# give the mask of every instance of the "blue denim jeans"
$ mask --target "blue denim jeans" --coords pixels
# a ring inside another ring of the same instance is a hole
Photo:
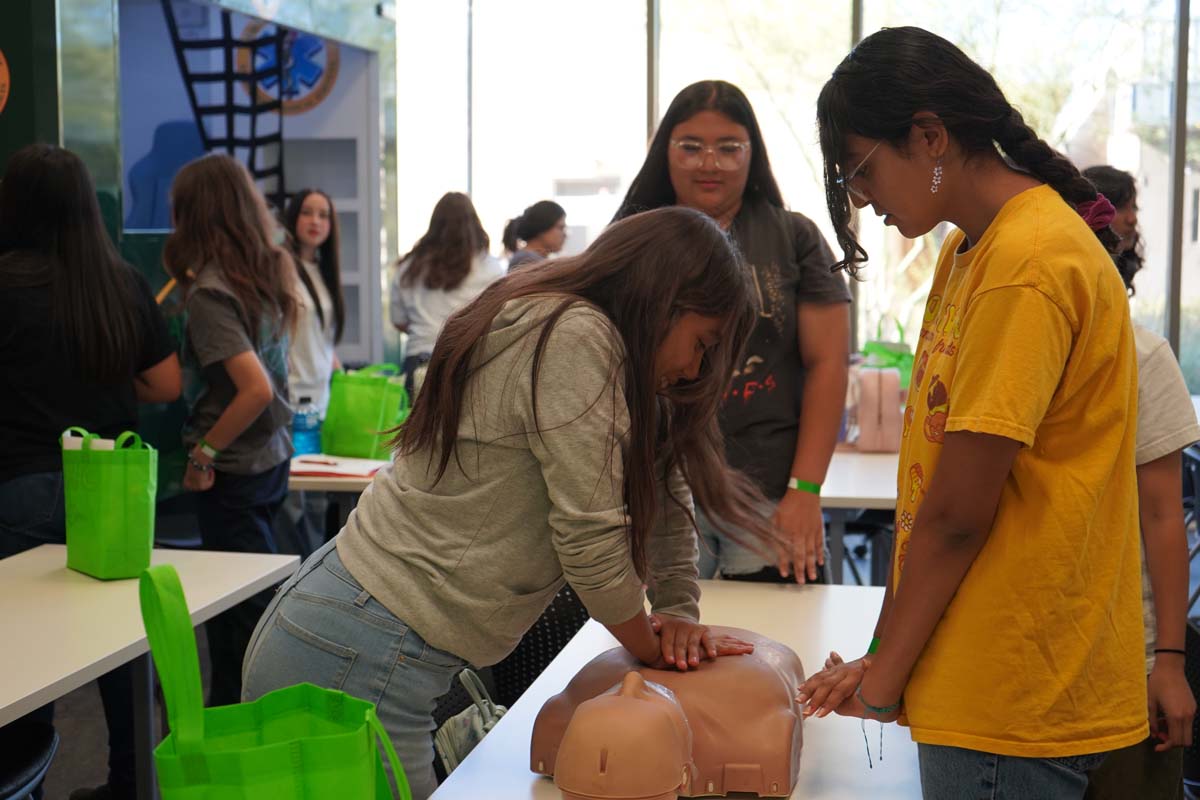
[[[63,472],[49,472],[23,475],[0,483],[0,558],[6,558],[44,544],[64,544],[66,540]],[[108,785],[115,800],[135,797],[135,755],[134,750],[132,665],[124,664],[97,678],[108,731],[109,755]],[[54,705],[49,703],[29,715],[48,723],[52,722]],[[36,799],[42,797],[40,785],[32,796]]]
[[[954,747],[923,744],[918,744],[918,751],[923,800],[1080,800],[1088,786],[1088,773],[1104,761],[1106,753],[1052,758],[1030,758],[1006,756]]]
[[[424,800],[436,789],[432,735],[434,728],[433,713],[437,699],[444,695],[467,662],[455,655],[434,648],[363,589],[341,562],[335,547],[336,538],[317,550],[278,592],[252,635],[243,671],[243,700],[253,700],[272,690],[304,682],[341,691],[376,704],[378,716],[388,732],[409,780],[414,799]]]
[[[699,532],[698,545],[699,550],[698,569],[700,579],[713,578],[719,571],[723,578],[735,580],[749,580],[767,582],[794,583],[794,577],[781,578],[775,559],[768,560],[759,552],[730,538],[718,529],[704,512],[697,507],[696,519]],[[778,502],[768,500],[763,509],[763,513],[769,515],[775,512]],[[825,568],[819,565],[817,583],[825,583]],[[753,534],[747,533],[742,537],[745,541],[754,542]],[[828,548],[826,548],[826,561],[828,564]]]
[[[216,470],[213,487],[197,495],[197,521],[204,549],[216,551],[266,553],[279,553],[273,529],[274,519],[287,493],[290,462],[285,461],[270,470],[253,475],[238,475]],[[272,597],[271,590],[263,590],[206,622],[211,670],[209,705],[216,706],[237,703],[241,695],[241,669],[251,635]]]

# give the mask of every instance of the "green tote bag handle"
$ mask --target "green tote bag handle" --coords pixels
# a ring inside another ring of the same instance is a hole
[[[89,432],[81,427],[73,426],[65,430],[60,436],[60,445],[65,438],[75,438],[67,435],[73,433],[83,440],[81,444],[81,449],[91,450],[91,441],[95,439],[102,438],[97,434]]]
[[[355,376],[373,376],[382,373],[389,372],[395,375],[400,374],[400,369],[396,364],[386,363],[379,363],[381,364],[370,365],[355,371]]]
[[[127,443],[132,442],[130,449],[151,449],[149,444],[144,442],[136,432],[129,431],[125,431],[116,438],[114,446],[114,450],[120,450],[124,448]]]
[[[378,718],[374,706],[368,711],[367,723],[378,739],[382,743],[395,780],[400,800],[411,800],[411,790],[407,780],[406,774],[401,764],[388,735]]]
[[[196,640],[179,577],[174,567],[168,564],[149,566],[140,576],[139,591],[142,616],[156,667],[160,677],[170,728],[176,739],[179,754],[198,751],[204,738],[203,697]]]

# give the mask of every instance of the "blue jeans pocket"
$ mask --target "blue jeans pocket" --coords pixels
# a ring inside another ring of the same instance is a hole
[[[0,540],[0,557],[5,557],[42,544],[65,543],[65,514],[63,492],[63,476],[60,471],[25,475],[0,483]]]
[[[1046,759],[1049,761],[1081,774],[1088,773],[1100,766],[1108,754],[1105,753],[1063,757],[1053,757]]]
[[[306,681],[326,688],[342,690],[358,656],[356,649],[335,642],[312,631],[285,615],[284,609],[277,609],[256,643],[252,660],[255,668],[248,669],[245,678],[244,699],[252,699],[280,687]]]

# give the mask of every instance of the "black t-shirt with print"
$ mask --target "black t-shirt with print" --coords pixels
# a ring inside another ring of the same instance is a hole
[[[808,218],[761,201],[746,202],[732,224],[731,235],[742,252],[746,268],[752,272],[758,322],[748,342],[742,364],[736,368],[720,414],[729,463],[751,476],[771,499],[784,495],[795,452],[804,377],[797,332],[797,305],[801,302],[823,304],[850,302],[850,295],[843,276],[828,269],[836,260],[816,225]]]
[[[127,278],[132,282],[138,342],[126,379],[110,385],[83,379],[71,350],[56,332],[52,320],[51,288],[48,279],[0,288],[0,443],[0,483],[27,474],[62,470],[60,436],[67,427],[79,426],[110,439],[127,430],[135,430],[139,416],[133,376],[155,366],[177,350],[145,277],[129,268]],[[25,262],[20,268],[48,274],[49,264],[29,268]],[[16,259],[17,254],[0,259],[0,271],[9,268],[4,259]]]

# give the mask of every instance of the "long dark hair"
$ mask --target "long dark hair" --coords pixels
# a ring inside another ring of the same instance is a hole
[[[397,263],[410,262],[401,279],[402,286],[414,286],[419,280],[428,289],[452,290],[460,286],[469,274],[473,260],[490,246],[490,240],[469,197],[459,192],[449,192],[440,198],[431,215],[429,228],[409,253],[401,257]]]
[[[531,366],[535,426],[537,418],[537,384],[542,355],[556,322],[572,303],[586,303],[609,319],[624,345],[624,361],[612,365],[614,387],[624,378],[624,399],[631,425],[624,461],[624,485],[632,557],[640,575],[647,578],[645,543],[661,513],[656,485],[674,466],[681,469],[699,505],[734,529],[749,530],[765,542],[773,533],[755,505],[762,496],[747,477],[727,467],[717,417],[718,407],[755,320],[748,279],[728,238],[710,218],[698,211],[675,206],[641,214],[610,226],[581,255],[555,260],[538,269],[510,273],[449,319],[435,345],[423,386],[411,415],[392,442],[401,454],[429,453],[432,460],[436,454],[438,481],[454,456],[465,390],[475,368],[475,352],[506,302],[538,294],[556,297],[555,309],[544,319]],[[689,311],[726,320],[719,344],[706,352],[698,379],[673,387],[665,398],[658,395],[654,377],[656,351],[674,318]]]
[[[1136,200],[1136,181],[1133,175],[1108,165],[1099,165],[1086,168],[1082,174],[1118,209]],[[1144,265],[1143,245],[1139,230],[1134,230],[1132,246],[1113,255],[1114,262],[1131,296],[1136,293],[1133,281],[1136,274]]]
[[[345,319],[345,300],[340,274],[340,237],[338,220],[333,202],[327,193],[317,188],[304,188],[293,195],[286,207],[284,215],[284,225],[290,237],[289,243],[292,255],[299,260],[299,241],[297,233],[297,225],[304,202],[313,193],[324,198],[329,205],[330,225],[329,235],[317,250],[317,264],[319,273],[332,299],[334,319],[334,342],[340,342],[343,334]],[[325,326],[325,315],[306,269],[299,263],[295,263],[297,273],[317,311],[321,326]]]
[[[759,124],[749,100],[737,86],[721,80],[705,80],[693,84],[680,91],[672,101],[662,119],[650,144],[642,168],[634,179],[614,219],[618,220],[639,212],[676,203],[676,195],[670,180],[668,160],[671,133],[674,128],[702,111],[717,111],[748,130],[751,146],[751,161],[743,199],[749,201],[761,199],[779,208],[784,207],[782,196],[771,169],[767,152]]]
[[[30,144],[15,152],[8,160],[0,189],[0,288],[50,284],[52,327],[76,361],[75,367],[90,381],[113,383],[132,378],[141,344],[137,320],[138,308],[134,270],[119,256],[104,227],[92,179],[81,159],[67,149],[45,144]]]
[[[1038,137],[1015,108],[1011,106],[991,75],[952,43],[919,27],[902,27],[882,29],[862,40],[840,63],[818,96],[817,117],[824,165],[827,206],[844,256],[833,268],[844,268],[853,274],[868,257],[852,230],[849,194],[836,183],[844,166],[847,134],[886,141],[903,150],[913,125],[937,124],[913,119],[918,112],[932,112],[969,157],[995,153],[997,146],[1015,166],[1055,189],[1071,207],[1097,198],[1096,190],[1069,160]],[[1096,234],[1111,252],[1118,239],[1109,229]]]
[[[503,232],[502,241],[505,248],[511,252],[517,252],[520,241],[528,242],[553,227],[567,215],[564,208],[554,201],[542,200],[525,209],[522,214],[508,221]]]
[[[257,344],[262,319],[267,318],[281,331],[292,329],[297,312],[291,256],[271,239],[275,226],[263,198],[242,164],[226,154],[212,153],[193,160],[178,171],[171,187],[171,199],[174,228],[164,245],[163,259],[166,269],[186,289],[194,282],[196,273],[205,268],[219,270],[236,297],[246,318],[251,339]]]

